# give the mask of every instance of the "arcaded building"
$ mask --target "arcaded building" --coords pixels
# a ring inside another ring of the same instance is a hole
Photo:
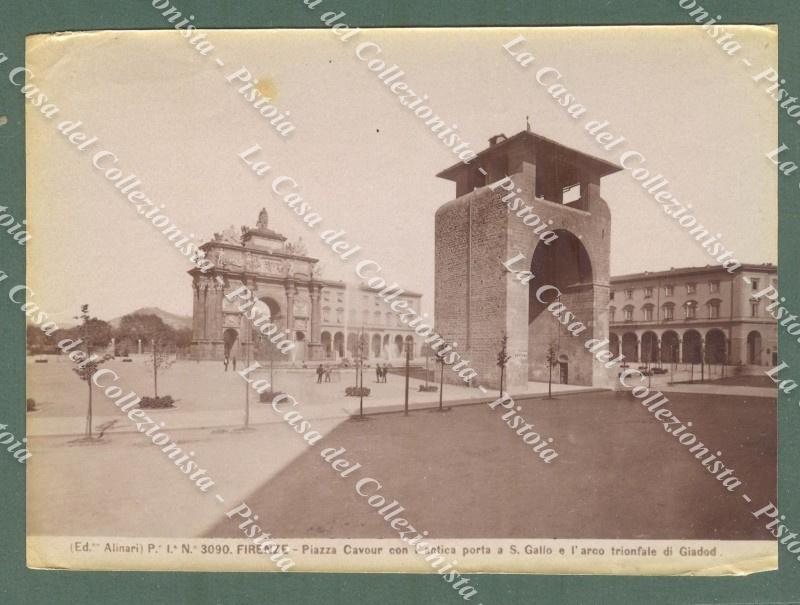
[[[610,337],[612,352],[621,351],[629,361],[655,364],[700,363],[763,366],[777,366],[777,322],[765,308],[769,301],[756,298],[753,294],[771,285],[777,286],[777,267],[771,264],[745,265],[733,275],[719,266],[678,268],[662,271],[623,275],[611,278]]]
[[[506,390],[524,388],[528,381],[548,380],[548,349],[557,351],[554,381],[571,384],[606,386],[609,372],[583,347],[588,338],[608,338],[610,228],[611,218],[608,206],[601,196],[601,179],[622,169],[606,161],[565,146],[528,130],[508,138],[503,135],[495,136],[470,164],[458,163],[437,175],[456,183],[456,198],[440,207],[436,213],[435,314],[437,331],[451,342],[455,342],[463,360],[467,358],[478,373],[481,385],[498,386],[500,373],[496,360],[504,333],[508,335],[508,363]],[[573,337],[546,307],[557,299],[587,325],[585,330]],[[534,276],[526,282],[517,271],[530,271]],[[503,264],[515,258],[519,259],[509,269]],[[542,286],[555,286],[538,296]]]
[[[293,351],[283,361],[300,363],[354,359],[358,353],[358,339],[363,340],[362,354],[369,360],[398,361],[404,358],[406,343],[411,347],[413,358],[421,353],[420,338],[379,300],[376,293],[363,285],[323,279],[319,274],[318,259],[308,256],[302,240],[290,242],[287,237],[270,229],[268,213],[262,209],[255,227],[227,228],[201,247],[214,265],[213,269],[204,274],[197,267],[189,272],[193,279],[193,326],[192,357],[199,360],[246,359],[266,359],[269,343],[240,311],[241,298],[227,296],[244,285],[252,292],[261,313],[294,343]],[[408,306],[420,311],[421,293],[405,292],[396,298],[408,301]]]

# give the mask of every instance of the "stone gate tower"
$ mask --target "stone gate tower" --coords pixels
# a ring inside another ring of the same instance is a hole
[[[469,359],[484,385],[498,386],[500,373],[496,363],[503,333],[508,334],[508,362],[506,390],[523,389],[528,381],[547,381],[549,369],[546,361],[551,344],[559,363],[553,368],[553,382],[606,387],[608,372],[584,346],[587,340],[608,338],[610,211],[600,194],[600,179],[622,169],[616,165],[562,145],[528,130],[511,137],[495,136],[470,164],[458,163],[436,176],[456,182],[456,198],[439,208],[436,214],[436,267],[435,314],[437,331],[451,342],[455,341],[463,359]],[[571,335],[546,307],[557,299],[587,327],[578,336]],[[513,271],[530,271],[535,276],[525,284],[503,266],[514,258],[519,259],[508,267]]]

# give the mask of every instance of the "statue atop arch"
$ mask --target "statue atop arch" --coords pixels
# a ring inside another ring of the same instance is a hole
[[[303,256],[307,255],[307,249],[302,237],[301,235],[298,241],[294,242],[286,242],[284,245],[284,251],[288,254]]]
[[[259,231],[269,231],[269,220],[268,213],[263,206],[259,213],[257,222],[256,226]]]
[[[242,244],[242,239],[240,234],[236,230],[233,224],[229,226],[229,227],[221,232],[214,232],[214,241],[217,242],[241,246]]]

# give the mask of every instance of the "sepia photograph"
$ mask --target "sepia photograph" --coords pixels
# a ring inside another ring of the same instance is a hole
[[[778,554],[795,559],[800,548],[778,506],[777,398],[791,374],[778,355],[778,332],[800,331],[778,284],[778,172],[781,150],[777,26],[720,25],[694,11],[683,26],[372,28],[322,0],[301,3],[321,29],[199,29],[192,14],[164,0],[154,0],[151,11],[170,29],[43,32],[27,36],[24,65],[0,60],[3,77],[25,100],[27,215],[0,215],[0,226],[26,250],[26,282],[0,275],[9,300],[26,315],[26,438],[14,455],[25,460],[27,565],[35,569],[437,573],[463,601],[478,602],[479,573],[741,576],[778,569]]]

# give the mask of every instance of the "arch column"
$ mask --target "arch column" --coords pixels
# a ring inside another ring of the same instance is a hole
[[[294,324],[295,283],[291,280],[288,280],[285,286],[287,303],[286,312],[286,327],[289,331],[289,338],[293,343],[296,339]]]
[[[312,360],[318,360],[323,358],[321,339],[321,303],[320,299],[321,289],[320,285],[312,283],[309,287],[312,308],[311,313],[311,328],[310,341],[308,345],[309,351],[309,358]]]
[[[214,280],[212,284],[214,292],[213,311],[214,328],[213,337],[215,341],[223,341],[223,295],[224,285]]]
[[[255,352],[253,349],[253,327],[252,322],[246,319],[244,313],[239,312],[239,335],[235,348],[239,360],[244,364],[246,359],[249,354],[251,360],[255,358]],[[258,289],[255,280],[250,280],[244,275],[241,280],[243,286],[247,287],[250,291],[255,293]],[[258,294],[253,294],[256,298]],[[221,322],[223,317],[220,317]]]
[[[205,339],[205,293],[203,279],[196,277],[193,284],[193,340],[197,341]]]
[[[212,340],[214,331],[213,324],[213,307],[214,291],[212,282],[207,277],[203,286],[203,336],[204,340]]]

